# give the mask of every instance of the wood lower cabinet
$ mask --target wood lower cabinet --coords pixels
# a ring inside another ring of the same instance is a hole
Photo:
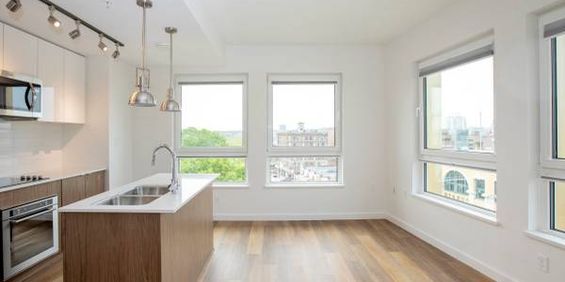
[[[77,176],[72,178],[62,179],[62,205],[64,206],[80,200],[86,198],[86,193],[85,189],[86,187],[85,176]]]
[[[95,195],[105,191],[105,171],[101,171],[93,173],[69,178],[62,180],[62,206],[67,205],[72,203]]]
[[[36,185],[16,190],[4,192],[0,193],[0,209],[5,209],[20,205],[44,198],[56,195],[59,197],[59,205],[61,205],[61,181],[55,181],[42,184]]]
[[[92,174],[87,174],[85,177],[85,194],[87,198],[103,192],[106,191],[105,186],[105,171],[99,171],[101,172],[90,173]]]

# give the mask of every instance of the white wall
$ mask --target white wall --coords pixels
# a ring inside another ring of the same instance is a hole
[[[381,49],[376,47],[356,46],[262,47],[239,46],[226,48],[226,63],[220,67],[175,69],[175,73],[248,73],[249,133],[248,176],[250,187],[246,189],[216,189],[215,213],[218,218],[306,218],[369,217],[378,216],[383,210],[386,201],[378,188],[385,185],[385,142],[386,138],[382,84],[382,62]],[[343,146],[345,189],[265,189],[266,148],[267,132],[267,73],[343,73]],[[172,143],[171,115],[152,109],[135,109],[134,138],[134,178],[140,178],[159,171],[169,171],[170,160],[163,155],[158,157],[158,164],[154,169],[150,165],[152,149],[161,142]],[[161,100],[165,93],[168,81],[166,69],[152,68],[152,92]]]
[[[61,169],[63,160],[63,126],[58,124],[48,123],[40,123],[33,121],[12,121],[0,120],[0,177],[16,176],[22,174],[42,174],[47,176],[50,171],[57,171]]]
[[[396,222],[436,244],[498,280],[539,281],[563,281],[565,274],[565,251],[531,239],[524,234],[528,227],[528,191],[534,187],[537,164],[537,111],[538,84],[537,77],[537,13],[558,1],[546,0],[474,0],[461,2],[446,9],[427,22],[416,27],[387,45],[385,51],[385,92],[387,96],[387,124],[389,178],[385,196],[389,201],[389,211]],[[410,195],[411,187],[416,183],[412,177],[412,169],[417,159],[417,119],[415,115],[418,99],[416,62],[493,30],[495,35],[495,88],[497,184],[498,191],[497,200],[499,226],[495,226],[429,203]],[[539,253],[550,257],[550,273],[543,273],[537,269],[536,257]],[[393,187],[398,187],[397,192],[393,194]]]
[[[65,125],[64,130],[64,149],[63,168],[67,171],[73,171],[85,169],[100,168],[106,168],[108,165],[108,156],[109,152],[108,143],[108,124],[109,120],[108,107],[108,90],[109,86],[108,77],[107,59],[97,56],[87,57],[86,64],[86,123],[83,125]]]
[[[133,151],[132,122],[133,111],[127,102],[134,85],[135,69],[128,65],[121,62],[111,61],[108,66],[109,89],[108,106],[109,118],[108,122],[109,132],[108,140],[109,152],[109,188],[118,187],[127,183],[131,182],[133,169],[132,156]]]

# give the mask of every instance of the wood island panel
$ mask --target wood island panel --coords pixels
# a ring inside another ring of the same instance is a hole
[[[160,243],[159,214],[77,213],[62,213],[63,234],[62,243],[65,281],[84,281],[88,282],[119,281],[160,281]]]
[[[196,281],[201,271],[205,265],[213,249],[213,201],[212,189],[208,187],[196,196],[190,203],[186,205],[174,214],[162,214],[161,221],[162,273],[162,281]],[[186,242],[194,242],[189,244]]]

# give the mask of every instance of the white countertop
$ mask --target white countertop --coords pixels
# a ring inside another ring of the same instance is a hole
[[[48,179],[37,181],[28,182],[16,185],[1,188],[0,192],[3,192],[15,190],[37,185],[43,184],[51,182],[83,175],[89,174],[101,171],[106,170],[106,168],[95,168],[91,169],[87,169],[65,170],[47,171],[43,171],[39,173],[36,173],[36,175],[41,175],[48,178]]]
[[[170,192],[147,204],[141,205],[99,205],[99,203],[120,194],[142,185],[157,185],[161,186],[170,184],[171,174],[167,173],[159,173],[151,176],[111,190],[71,204],[63,207],[59,208],[59,212],[91,213],[174,213],[189,202],[205,188],[211,184],[219,175],[213,174],[179,174],[179,180],[180,187],[178,192],[174,194]]]

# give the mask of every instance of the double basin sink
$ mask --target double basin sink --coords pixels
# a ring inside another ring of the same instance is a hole
[[[128,191],[123,193],[122,193],[111,198],[100,202],[98,205],[141,205],[147,204],[157,199],[163,195],[169,192],[169,186],[138,186]]]

